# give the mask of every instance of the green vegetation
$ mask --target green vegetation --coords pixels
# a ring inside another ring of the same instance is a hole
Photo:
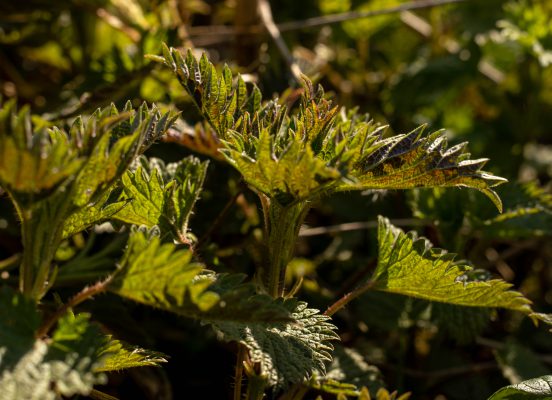
[[[552,57],[552,6],[544,2],[516,0],[476,3],[458,0],[404,2],[392,0],[284,2],[271,11],[267,0],[204,2],[121,0],[80,0],[59,4],[33,0],[20,4],[10,1],[0,6],[0,277],[0,400],[37,398],[152,399],[190,398],[277,399],[552,399],[551,379],[552,271],[551,119]]]

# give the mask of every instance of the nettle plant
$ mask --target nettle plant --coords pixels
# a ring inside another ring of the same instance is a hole
[[[305,77],[299,103],[289,110],[275,99],[264,103],[258,88],[233,75],[228,66],[219,71],[204,56],[199,59],[164,46],[163,56],[150,57],[168,66],[193,99],[204,119],[188,139],[198,150],[235,168],[249,188],[258,196],[264,219],[263,257],[254,275],[216,273],[203,263],[187,224],[207,173],[208,162],[189,157],[171,165],[141,154],[165,134],[177,119],[177,114],[162,114],[155,108],[126,106],[121,112],[112,106],[76,120],[65,129],[49,125],[24,108],[18,112],[13,101],[5,103],[0,112],[0,185],[10,198],[20,220],[23,245],[19,274],[19,291],[6,285],[0,289],[0,399],[51,399],[79,394],[103,397],[93,386],[107,382],[105,372],[163,363],[165,355],[128,344],[103,333],[100,325],[91,321],[92,315],[72,311],[83,301],[107,291],[147,305],[198,320],[216,331],[222,340],[238,343],[233,399],[259,399],[263,398],[300,399],[326,392],[341,398],[385,399],[398,397],[382,388],[376,393],[347,381],[347,363],[339,358],[347,356],[356,360],[355,369],[368,373],[369,367],[349,349],[333,349],[340,336],[330,317],[366,291],[381,291],[467,307],[503,308],[518,311],[537,321],[552,322],[549,316],[533,312],[529,300],[502,280],[470,273],[471,267],[454,261],[454,255],[433,247],[428,240],[396,228],[385,217],[379,217],[377,265],[371,276],[353,291],[329,305],[324,314],[295,297],[299,286],[285,287],[285,277],[302,224],[312,204],[337,192],[372,189],[406,189],[424,187],[466,187],[482,191],[501,212],[501,201],[492,188],[506,181],[481,170],[487,159],[471,159],[464,143],[448,148],[442,132],[425,134],[423,126],[407,134],[387,136],[385,128],[356,112],[338,108]],[[63,301],[57,295],[45,297],[59,277],[76,265],[57,265],[55,256],[64,240],[106,221],[117,231],[129,233],[123,256],[103,279]],[[531,383],[504,388],[492,396],[493,400],[530,391],[550,377],[543,377]],[[54,311],[46,306],[53,297],[56,304]]]

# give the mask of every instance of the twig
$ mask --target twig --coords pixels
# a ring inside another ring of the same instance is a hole
[[[343,22],[356,19],[359,19],[406,11],[445,5],[450,4],[463,2],[466,0],[419,0],[397,6],[378,10],[366,11],[354,11],[324,16],[310,18],[300,21],[293,21],[277,25],[282,32],[321,26]]]
[[[403,4],[399,6],[369,11],[356,11],[310,18],[305,20],[285,22],[286,23],[275,24],[277,28],[280,32],[285,32],[339,23],[351,20],[360,19],[389,14],[399,13],[405,11],[434,7],[449,4],[464,2],[466,0],[422,0]],[[190,28],[189,32],[192,37],[205,36],[220,36],[220,41],[232,40],[232,37],[239,33],[233,27],[225,26],[198,26]],[[253,35],[262,33],[262,27],[258,26],[251,26],[247,31],[241,30],[239,34],[249,33]]]
[[[294,60],[292,55],[282,37],[279,28],[274,22],[271,9],[268,0],[259,0],[258,6],[259,14],[264,25],[267,31],[275,43],[287,64],[294,78],[298,82],[300,82],[302,73],[300,68]]]
[[[100,7],[96,11],[96,15],[106,23],[112,27],[122,32],[129,37],[132,41],[136,43],[141,39],[141,35],[139,31],[127,25],[123,22],[116,16],[111,13],[105,9]]]
[[[334,233],[358,230],[378,228],[378,221],[370,221],[368,222],[356,222],[339,224],[325,227],[307,228],[302,228],[299,234],[300,237],[313,236]],[[424,220],[409,218],[407,219],[396,219],[391,221],[392,224],[396,226],[423,226],[429,224],[430,220]]]
[[[70,299],[48,318],[38,330],[36,334],[36,338],[41,338],[47,335],[47,334],[58,320],[67,313],[69,309],[73,308],[84,301],[93,296],[103,292],[106,288],[112,277],[111,276],[103,281],[98,282],[92,286],[85,287],[82,291],[78,293]]]

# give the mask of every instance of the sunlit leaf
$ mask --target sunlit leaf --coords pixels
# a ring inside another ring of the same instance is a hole
[[[107,288],[119,295],[147,305],[176,313],[188,317],[211,321],[239,321],[250,323],[257,321],[285,321],[290,319],[290,312],[278,302],[265,295],[255,295],[254,285],[243,283],[245,276],[240,274],[227,275],[215,273],[206,269],[203,265],[192,260],[192,252],[185,249],[177,249],[173,243],[162,243],[159,237],[152,232],[134,231],[129,238],[127,248],[116,273]]]
[[[524,381],[520,383],[504,387],[493,394],[488,400],[543,400],[552,398],[552,375],[547,375],[541,377]]]
[[[193,207],[201,192],[202,186],[206,173],[208,163],[200,161],[193,157],[189,157],[179,162],[166,165],[162,160],[141,158],[134,170],[127,171],[122,179],[124,193],[121,195],[120,201],[128,202],[128,206],[121,209],[114,218],[130,224],[143,225],[149,228],[157,226],[164,232],[170,232],[183,243],[187,243],[188,222]]]
[[[100,356],[105,354],[101,364],[94,370],[97,372],[118,371],[129,368],[148,366],[158,366],[162,363],[167,362],[167,356],[161,353],[145,349],[114,339],[108,338],[108,342],[100,352]]]
[[[518,311],[537,319],[541,319],[532,310],[530,306],[531,302],[520,293],[510,289],[512,285],[500,279],[478,280],[477,276],[470,276],[470,267],[454,263],[454,255],[441,249],[433,248],[430,242],[424,238],[418,238],[414,231],[406,234],[401,230],[391,225],[387,219],[380,217],[379,221],[378,238],[379,248],[378,265],[371,279],[375,289],[434,301],[472,307],[504,308]]]
[[[358,182],[343,188],[380,189],[405,189],[423,187],[468,187],[476,189],[485,194],[501,212],[502,208],[501,200],[492,188],[507,181],[505,179],[492,175],[481,170],[488,160],[484,159],[469,160],[470,154],[465,151],[466,143],[460,144],[447,149],[446,139],[441,132],[436,132],[429,135],[423,135],[423,126],[405,135],[397,135],[387,139],[377,139],[365,148],[355,161],[352,173],[356,178]]]
[[[317,310],[308,308],[307,303],[288,300],[281,303],[290,313],[291,322],[262,322],[253,324],[240,322],[227,322],[219,321],[212,323],[223,335],[226,340],[240,342],[248,348],[251,361],[260,364],[261,374],[267,375],[269,385],[277,388],[281,388],[309,377],[315,371],[325,373],[325,363],[331,360],[331,352],[333,348],[331,341],[340,339],[335,332],[336,327],[329,322],[329,318],[321,314]]]

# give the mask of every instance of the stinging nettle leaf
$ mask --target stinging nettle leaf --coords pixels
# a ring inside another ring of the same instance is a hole
[[[173,243],[162,243],[158,235],[135,229],[130,235],[127,247],[118,269],[108,286],[108,290],[126,298],[187,317],[210,321],[241,321],[249,324],[258,321],[286,321],[291,319],[289,310],[275,300],[265,295],[255,295],[254,285],[243,282],[245,276],[241,274],[225,275],[206,270],[202,264],[193,261],[191,251],[184,249],[177,249]]]
[[[120,113],[114,106],[110,108],[97,111],[84,125],[83,142],[92,141],[89,156],[78,176],[75,185],[75,205],[83,206],[95,200],[99,196],[103,195],[123,174],[134,159],[163,134],[174,122],[176,116],[161,115],[155,107],[149,108],[144,104],[135,111],[128,102],[124,112]]]
[[[424,125],[407,134],[397,135],[386,139],[378,138],[356,155],[351,173],[356,178],[357,182],[342,186],[341,190],[360,189],[404,189],[424,187],[467,187],[476,189],[482,192],[494,203],[498,210],[502,212],[502,204],[500,198],[492,188],[505,182],[507,180],[481,170],[488,160],[484,159],[469,160],[470,154],[465,152],[466,142],[447,149],[447,140],[441,131],[435,132],[429,135],[423,135]]]
[[[110,194],[132,161],[167,130],[176,117],[166,114],[162,116],[154,106],[150,110],[145,104],[134,111],[129,102],[122,113],[114,106],[98,109],[85,123],[81,117],[76,119],[67,133],[55,127],[49,130],[42,127],[34,131],[27,108],[16,116],[14,103],[9,103],[0,110],[0,155],[7,156],[0,159],[0,185],[7,190],[21,219],[25,253],[34,256],[24,258],[21,268],[25,277],[22,281],[22,291],[39,300],[55,279],[51,264],[57,248],[63,239],[95,224],[106,220],[125,204],[113,204]]]
[[[481,280],[471,279],[469,273],[471,267],[455,264],[454,255],[441,249],[433,248],[430,242],[424,238],[418,238],[415,232],[406,233],[392,225],[386,218],[380,217],[378,232],[378,264],[371,280],[375,290],[395,293],[443,303],[474,307],[504,308],[521,312],[536,320],[546,321],[546,319],[533,312],[530,306],[531,302],[520,293],[509,289],[512,285],[500,279]]]
[[[510,385],[500,389],[492,395],[488,400],[547,400],[552,399],[552,375],[541,376],[541,377],[528,380],[512,385]]]
[[[182,243],[187,243],[188,221],[192,213],[193,206],[199,197],[206,174],[208,162],[200,162],[196,157],[189,157],[177,163],[172,163],[165,166],[162,160],[153,158],[149,160],[142,156],[138,161],[134,170],[127,171],[123,177],[123,193],[120,198],[121,201],[129,202],[128,206],[119,211],[114,218],[130,224],[143,225],[149,228],[157,226],[164,232],[170,232]]]
[[[332,341],[339,340],[339,336],[335,333],[336,327],[329,322],[330,318],[324,315],[320,314],[318,310],[308,308],[307,304],[294,299],[286,300],[280,299],[281,304],[291,313],[291,322],[261,322],[253,324],[227,321],[212,322],[213,326],[222,334],[224,339],[230,341],[237,341],[245,345],[249,350],[249,355],[252,362],[260,364],[260,373],[267,376],[269,385],[277,390],[298,382],[310,377],[314,372],[325,373],[325,363],[331,361]]]
[[[158,366],[162,363],[167,362],[167,356],[161,353],[145,349],[108,337],[106,345],[99,351],[99,355],[103,356],[102,363],[95,368],[95,372],[119,371],[124,369],[131,368],[149,366]]]
[[[84,160],[63,132],[55,128],[49,130],[42,126],[34,132],[29,107],[24,107],[17,113],[15,99],[3,104],[0,110],[0,185],[21,203],[27,204],[48,196],[56,189],[71,179],[76,172],[82,167]]]
[[[115,201],[111,202],[109,199],[111,193],[106,193],[97,203],[81,209],[73,213],[65,219],[62,234],[63,238],[67,238],[72,236],[77,233],[81,232],[90,227],[110,220],[119,212],[128,205],[128,201]]]

